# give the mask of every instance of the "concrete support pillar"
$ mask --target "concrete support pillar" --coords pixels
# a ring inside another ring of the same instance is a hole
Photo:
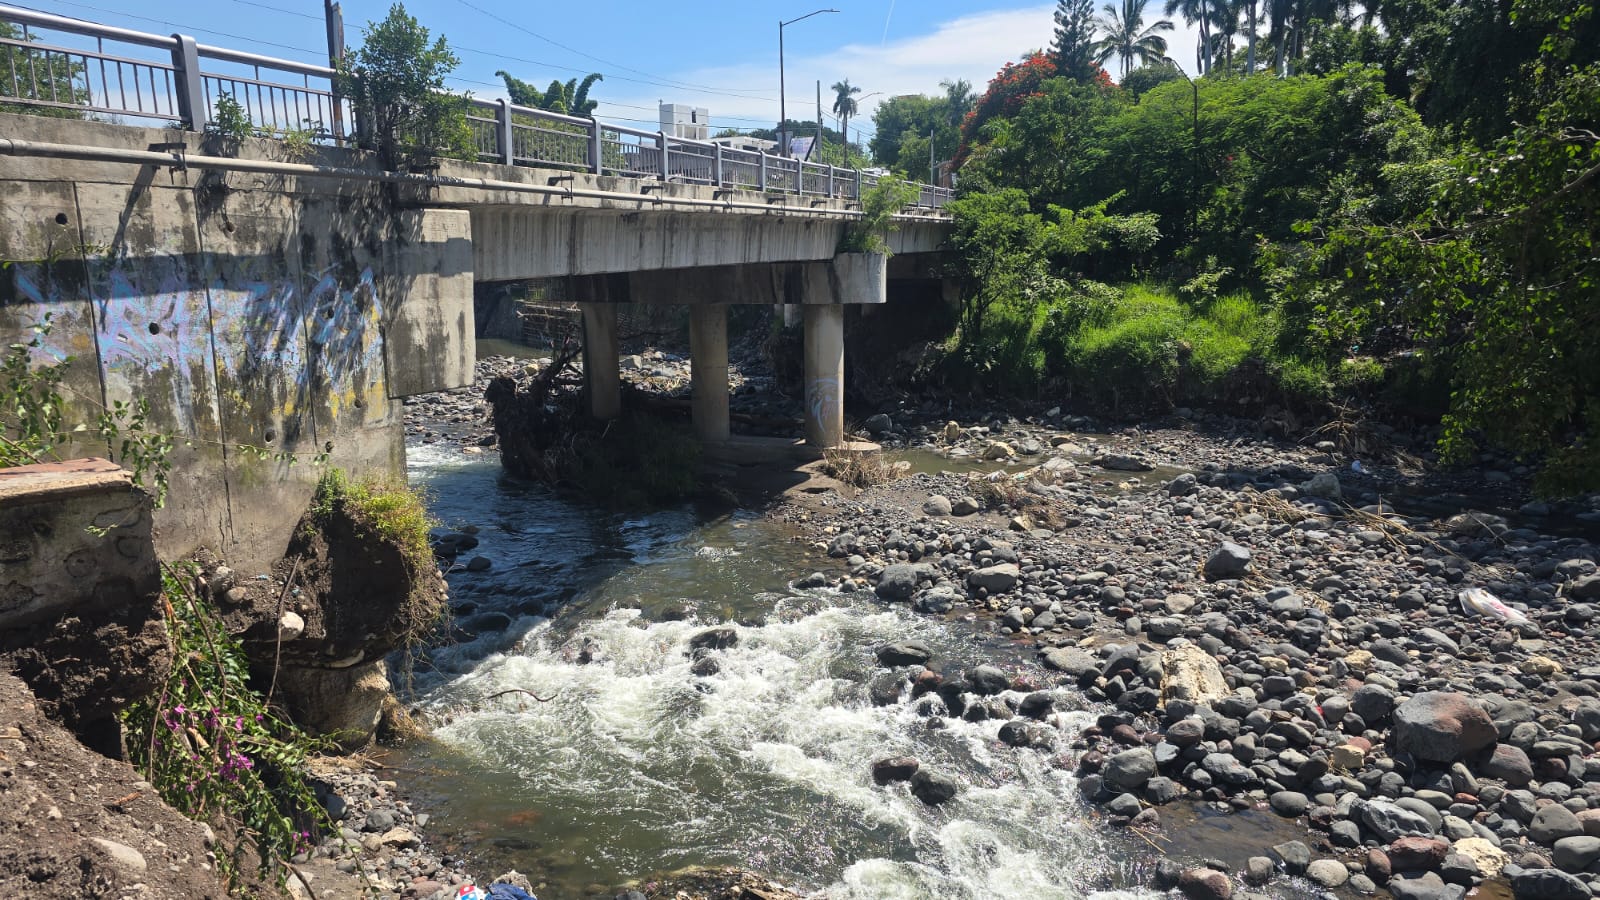
[[[712,304],[690,305],[690,319],[692,418],[694,432],[701,441],[722,442],[730,439],[727,306]]]
[[[621,417],[620,363],[617,330],[617,307],[611,304],[586,303],[580,304],[584,325],[584,360],[585,382],[589,397],[591,413],[596,419],[611,420]]]
[[[844,380],[844,306],[835,304],[823,305],[804,306],[804,364],[806,413],[805,426],[807,444],[825,449],[837,446],[844,442],[843,392]]]
[[[788,303],[790,304],[780,304],[779,309],[781,313],[783,326],[787,328],[796,326],[801,324],[803,316],[800,304]]]

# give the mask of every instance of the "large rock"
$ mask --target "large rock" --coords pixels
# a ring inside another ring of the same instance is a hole
[[[1479,771],[1488,777],[1501,779],[1514,788],[1526,787],[1533,779],[1532,765],[1527,755],[1522,749],[1510,744],[1501,743],[1495,745],[1488,759],[1479,767]]]
[[[1076,678],[1091,672],[1098,672],[1099,664],[1092,654],[1075,647],[1058,647],[1047,649],[1041,653],[1042,661],[1046,667],[1063,672]]]
[[[1472,837],[1457,841],[1452,846],[1451,851],[1468,857],[1474,862],[1478,871],[1488,878],[1497,878],[1509,860],[1508,854],[1495,843],[1483,837]]]
[[[1583,835],[1565,837],[1556,841],[1553,850],[1553,861],[1557,867],[1570,872],[1582,872],[1590,865],[1600,858],[1600,838]]]
[[[1415,695],[1394,710],[1394,736],[1397,749],[1425,761],[1449,763],[1487,747],[1496,741],[1498,733],[1487,713],[1472,698],[1460,693],[1431,691]]]
[[[1233,894],[1232,883],[1225,873],[1209,868],[1195,868],[1182,871],[1178,881],[1178,888],[1187,900],[1230,900]]]
[[[910,789],[913,796],[929,805],[940,805],[954,798],[960,789],[958,783],[953,777],[920,768],[910,778]]]
[[[1105,761],[1101,773],[1108,784],[1114,788],[1135,793],[1157,772],[1157,763],[1154,753],[1148,749],[1140,747],[1131,749],[1115,754]]]
[[[932,651],[926,643],[914,640],[899,642],[879,647],[875,653],[881,665],[892,667],[919,665],[925,664],[931,659]]]
[[[1248,571],[1252,558],[1250,550],[1236,543],[1225,541],[1206,561],[1204,570],[1207,577],[1215,579],[1237,578]]]
[[[1314,861],[1307,867],[1306,877],[1318,885],[1331,889],[1340,887],[1349,880],[1349,872],[1343,863],[1332,859],[1319,859]]]
[[[1518,900],[1588,900],[1591,895],[1586,883],[1573,875],[1552,868],[1518,871],[1509,878],[1514,897]]]
[[[883,600],[897,602],[909,602],[916,590],[921,569],[917,565],[898,563],[885,567],[876,586],[876,595]]]
[[[1107,469],[1117,471],[1140,472],[1153,471],[1153,466],[1147,462],[1132,455],[1119,453],[1104,453],[1096,456],[1091,460],[1092,464]]]
[[[953,506],[950,499],[941,495],[931,495],[923,505],[924,514],[937,517],[947,517],[953,514]]]
[[[1021,577],[1018,565],[1011,563],[1003,563],[979,569],[971,573],[968,578],[969,585],[973,590],[982,589],[991,594],[1003,593],[1012,589]]]
[[[1214,703],[1229,695],[1230,690],[1220,666],[1212,656],[1196,645],[1188,644],[1162,651],[1161,662],[1163,677],[1162,690],[1163,700],[1179,699],[1198,704]]]
[[[910,780],[920,768],[920,763],[915,757],[904,756],[881,759],[874,761],[871,768],[873,779],[880,786],[894,782]]]
[[[737,645],[739,638],[737,630],[731,626],[719,626],[703,630],[690,637],[688,644],[690,652],[728,649]]]
[[[1386,886],[1395,900],[1458,900],[1462,895],[1461,887],[1446,884],[1437,873],[1430,872],[1406,873],[1392,878]]]
[[[996,695],[1010,688],[1010,679],[1003,670],[991,665],[980,665],[969,669],[965,673],[965,678],[974,693],[982,695]]]
[[[1583,825],[1573,812],[1560,804],[1551,804],[1540,809],[1536,812],[1528,826],[1528,837],[1541,844],[1554,844],[1564,839],[1583,835]]]
[[[1359,815],[1361,822],[1385,843],[1391,843],[1407,835],[1432,836],[1435,830],[1425,817],[1386,801],[1371,801],[1361,804]]]

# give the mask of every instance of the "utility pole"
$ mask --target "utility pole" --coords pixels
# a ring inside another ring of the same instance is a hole
[[[822,158],[822,152],[824,144],[821,99],[820,80],[816,81],[816,103],[817,115],[816,142],[815,144],[816,158],[819,162]]]
[[[335,0],[324,0],[325,10],[325,28],[330,68],[339,69],[344,57],[345,46],[341,5]],[[330,127],[336,140],[342,139],[344,135],[342,102],[343,98],[339,90],[338,79],[334,78],[332,84],[332,106]]]
[[[936,130],[930,130],[930,153],[929,157],[930,173],[930,185],[938,186],[935,151],[934,143],[936,134]]]
[[[807,14],[788,21],[779,21],[780,74],[780,120],[778,126],[778,135],[780,142],[780,155],[787,157],[791,155],[786,127],[787,120],[786,109],[784,60],[784,30],[786,26],[821,13],[838,13],[836,8],[819,9]]]

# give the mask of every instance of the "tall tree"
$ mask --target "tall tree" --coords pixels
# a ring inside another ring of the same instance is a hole
[[[1101,71],[1094,61],[1092,48],[1095,38],[1095,23],[1092,0],[1058,0],[1054,16],[1055,32],[1050,51],[1050,58],[1058,74],[1086,84],[1094,80]]]
[[[1106,35],[1093,45],[1096,61],[1102,64],[1114,55],[1120,58],[1122,73],[1125,77],[1136,58],[1142,65],[1157,62],[1166,57],[1167,43],[1157,32],[1174,30],[1174,24],[1169,19],[1161,19],[1144,28],[1144,12],[1149,0],[1123,0],[1121,9],[1111,2],[1102,7],[1106,14],[1098,23]]]
[[[1258,37],[1259,27],[1258,17],[1260,0],[1242,0],[1244,6],[1247,31],[1247,54],[1246,69],[1248,74],[1254,74],[1256,70],[1256,42]]]
[[[1209,50],[1211,46],[1210,27],[1213,16],[1211,11],[1216,0],[1166,0],[1164,11],[1165,15],[1170,16],[1181,13],[1187,25],[1198,25],[1198,36],[1196,50],[1196,64],[1199,74],[1205,74],[1209,69]]]
[[[1213,24],[1214,30],[1211,56],[1214,64],[1220,62],[1224,72],[1231,75],[1233,71],[1233,61],[1234,39],[1237,33],[1247,0],[1220,0],[1213,5]]]
[[[841,131],[845,138],[844,142],[846,159],[846,165],[849,165],[848,152],[849,121],[858,111],[858,105],[853,95],[861,93],[859,87],[851,85],[848,79],[833,83],[830,89],[836,91],[836,98],[832,106],[833,113],[840,118],[841,126]]]

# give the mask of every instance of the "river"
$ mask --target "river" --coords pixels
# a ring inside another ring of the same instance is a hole
[[[780,526],[748,513],[704,517],[689,507],[629,517],[576,506],[539,487],[504,478],[497,460],[429,446],[410,448],[410,477],[429,492],[434,513],[448,527],[474,526],[490,571],[449,575],[459,623],[456,643],[434,650],[416,671],[413,693],[434,729],[434,740],[393,758],[406,787],[435,818],[429,829],[485,877],[513,867],[532,875],[544,899],[613,896],[623,884],[689,865],[733,865],[836,899],[1125,897],[1155,854],[1137,840],[1099,827],[1064,757],[999,744],[999,721],[929,723],[909,704],[871,706],[866,683],[878,673],[873,650],[886,642],[918,638],[934,648],[934,665],[965,666],[987,661],[1050,683],[1025,649],[969,624],[931,620],[862,596],[790,587],[819,561]],[[906,754],[962,780],[962,793],[945,807],[930,807],[911,797],[904,784],[876,787],[869,772],[873,759]],[[721,623],[735,623],[739,643],[715,654],[721,670],[697,676],[685,648],[692,634]],[[1094,719],[1085,709],[1060,713],[1067,735]]]

